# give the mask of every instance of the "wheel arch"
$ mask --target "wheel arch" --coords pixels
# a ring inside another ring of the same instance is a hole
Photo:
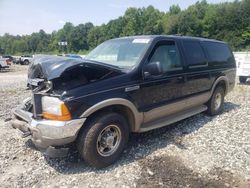
[[[229,85],[229,81],[227,77],[225,76],[219,76],[221,77],[217,78],[213,84],[211,92],[211,97],[213,93],[217,86],[218,87],[220,85],[222,86],[225,92],[225,96],[228,92]]]
[[[133,103],[126,99],[118,98],[111,98],[113,99],[108,99],[98,103],[86,110],[81,116],[81,118],[87,118],[92,116],[98,113],[105,111],[109,111],[116,112],[124,116],[127,120],[129,124],[129,127],[130,131],[134,132],[138,132],[143,119],[143,114],[139,112],[138,111],[136,107],[135,107]]]

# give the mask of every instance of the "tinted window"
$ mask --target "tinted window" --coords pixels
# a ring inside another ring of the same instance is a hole
[[[199,41],[183,41],[183,43],[188,64],[191,65],[200,65],[205,63],[206,61],[206,59],[202,48]]]
[[[156,48],[149,62],[159,62],[162,64],[164,72],[177,70],[182,69],[182,65],[180,60],[180,56],[179,55],[178,50],[174,42],[170,42],[170,43],[161,45]]]
[[[231,52],[229,48],[226,44],[222,43],[214,42],[204,42],[204,45],[207,51],[209,59],[209,61],[216,62],[229,62],[233,60],[233,57]]]

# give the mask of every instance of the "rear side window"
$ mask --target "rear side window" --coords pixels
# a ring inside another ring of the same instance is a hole
[[[206,59],[203,50],[199,41],[183,41],[184,51],[185,49],[185,56],[186,54],[188,64],[192,66],[199,65],[204,65],[206,63]]]
[[[212,62],[226,62],[231,63],[233,60],[233,56],[227,44],[215,42],[204,42],[204,45],[208,54],[209,61]]]

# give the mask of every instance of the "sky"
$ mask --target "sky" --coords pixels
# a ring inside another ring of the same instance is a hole
[[[95,25],[100,25],[118,17],[123,15],[128,7],[135,7],[139,8],[151,5],[160,10],[166,12],[168,11],[170,6],[178,4],[182,9],[186,9],[189,5],[193,4],[199,0],[125,0],[121,1],[115,0],[66,0],[0,0],[0,35],[7,33],[15,35],[23,35],[30,34],[33,32],[37,32],[41,29],[48,33],[50,33],[55,30],[62,28],[66,21],[77,25],[81,23],[91,22]],[[208,3],[219,3],[231,0],[207,0]]]

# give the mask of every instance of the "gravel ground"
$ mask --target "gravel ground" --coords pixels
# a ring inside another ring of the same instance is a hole
[[[250,187],[250,82],[244,85],[236,85],[235,89],[226,97],[225,104],[225,112],[215,117],[210,117],[204,114],[200,114],[167,127],[141,134],[135,134],[131,135],[129,144],[120,160],[114,165],[103,170],[97,170],[89,167],[79,158],[77,153],[73,152],[68,157],[62,158],[50,159],[35,149],[29,138],[22,139],[19,132],[10,127],[8,120],[12,108],[22,101],[25,97],[29,96],[29,91],[25,90],[27,66],[13,66],[11,71],[0,72],[0,167],[0,187],[243,187]]]

